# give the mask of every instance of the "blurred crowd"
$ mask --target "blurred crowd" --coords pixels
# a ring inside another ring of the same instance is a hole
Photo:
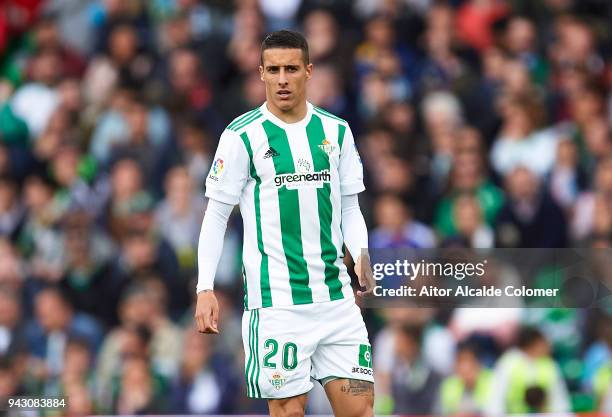
[[[198,335],[193,325],[198,234],[206,205],[203,186],[220,133],[232,119],[264,102],[266,92],[257,72],[260,42],[268,31],[291,27],[305,34],[315,68],[308,87],[309,101],[349,121],[364,163],[367,189],[360,198],[374,248],[465,246],[475,248],[609,248],[612,235],[612,4],[605,0],[5,0],[0,3],[0,395],[66,395],[69,399],[67,415],[162,413],[252,413],[266,411],[265,401],[246,400],[241,329],[241,222],[239,214],[231,218],[215,286],[221,307],[220,336]],[[364,314],[373,344],[378,414],[456,414],[612,410],[612,309],[366,309]],[[318,390],[310,397],[310,413],[330,413]]]

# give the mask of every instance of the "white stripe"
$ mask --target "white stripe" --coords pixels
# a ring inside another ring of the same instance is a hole
[[[329,290],[325,282],[325,265],[321,256],[320,233],[320,222],[318,214],[317,188],[300,188],[298,192],[300,211],[299,216],[300,220],[303,255],[306,262],[309,278],[309,286],[312,292],[313,302],[330,301]],[[296,172],[300,172],[299,163],[303,161],[307,163],[313,173],[314,167],[305,126],[300,128],[286,130]]]

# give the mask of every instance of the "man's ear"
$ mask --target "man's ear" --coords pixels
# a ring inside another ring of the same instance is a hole
[[[264,69],[262,65],[260,65],[259,68],[260,77],[261,81],[264,81]]]
[[[308,81],[312,76],[313,66],[313,65],[314,64],[310,63],[306,65],[306,71]]]

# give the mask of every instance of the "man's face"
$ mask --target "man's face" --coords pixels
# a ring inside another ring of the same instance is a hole
[[[311,78],[312,68],[312,64],[305,65],[301,49],[274,48],[265,50],[262,57],[263,64],[259,67],[261,79],[265,83],[266,89],[266,98],[269,103],[280,110],[286,112],[290,111],[305,100],[306,94],[306,81]]]

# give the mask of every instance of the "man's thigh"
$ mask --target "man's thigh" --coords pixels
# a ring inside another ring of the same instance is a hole
[[[325,384],[325,390],[331,404],[335,417],[369,417],[373,416],[374,393],[374,384],[371,382],[353,379],[336,379]]]

